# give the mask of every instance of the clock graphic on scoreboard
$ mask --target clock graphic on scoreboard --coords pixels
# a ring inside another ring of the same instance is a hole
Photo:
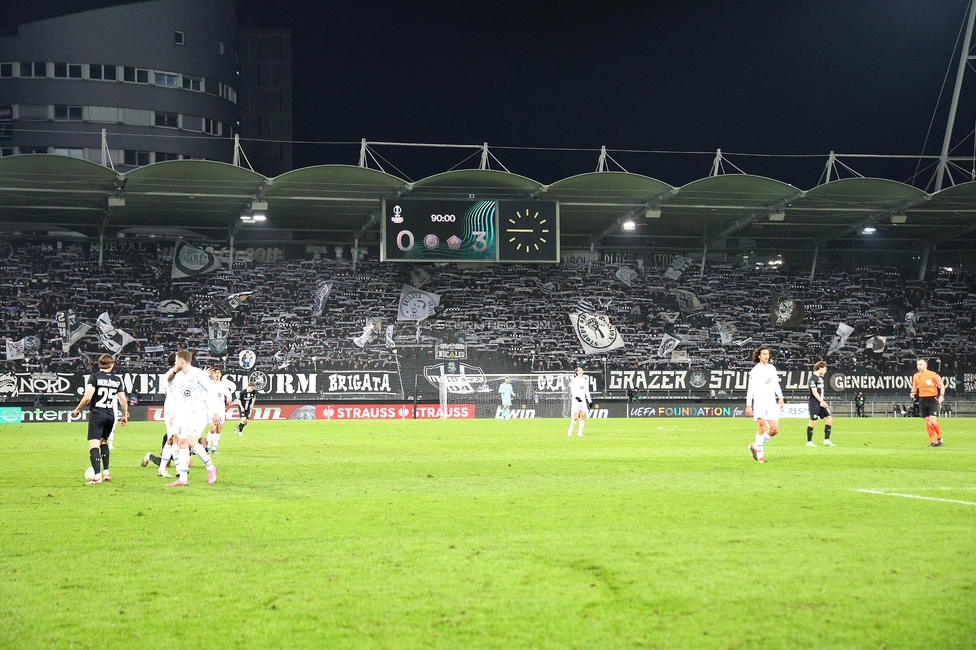
[[[530,201],[519,202],[503,201],[499,202],[498,219],[499,224],[498,233],[498,260],[505,262],[559,262],[558,231],[558,210],[556,202]]]

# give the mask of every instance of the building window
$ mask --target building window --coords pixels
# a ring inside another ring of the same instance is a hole
[[[20,62],[20,77],[47,77],[46,68],[46,62]]]
[[[141,69],[129,66],[125,66],[123,69],[123,81],[145,84],[149,84],[149,71],[145,69]]]
[[[0,149],[0,157],[5,157],[14,155],[14,147],[5,147]]]
[[[60,155],[80,159],[84,159],[84,150],[79,148],[54,148],[52,152],[56,155]]]
[[[55,105],[54,110],[54,116],[55,120],[78,121],[82,120],[82,106]]]
[[[173,88],[179,87],[179,78],[177,74],[158,72],[154,72],[154,85]]]
[[[9,63],[0,64],[0,78],[5,77],[13,77],[13,64]]]
[[[150,152],[130,150],[124,150],[124,164],[128,166],[142,166],[150,164]]]
[[[182,85],[184,89],[199,92],[202,88],[202,79],[197,77],[187,76],[189,75],[183,75]]]
[[[54,72],[54,77],[59,78],[73,78],[82,79],[82,66],[78,64],[56,63],[53,64]]]
[[[180,158],[179,154],[163,152],[155,152],[155,162],[160,162],[172,160],[177,160]]]
[[[113,65],[89,64],[89,79],[100,80],[108,80],[113,81],[117,80],[117,68]]]
[[[218,81],[209,78],[205,80],[204,89],[203,87],[204,92],[211,95],[220,96],[220,89],[221,83]]]
[[[54,65],[54,78],[67,78],[67,63],[57,63],[57,61]]]
[[[174,36],[174,41],[176,45],[185,45],[185,35],[183,31],[175,31]]]
[[[156,127],[179,128],[179,123],[178,114],[172,113],[157,112],[155,112],[154,123]]]
[[[224,55],[225,53],[225,43],[221,41],[218,41],[218,54],[220,55]]]
[[[210,134],[215,135],[219,135],[220,125],[219,121],[205,118],[204,121],[204,131]]]
[[[21,154],[48,154],[48,147],[25,147],[21,146],[19,149]]]

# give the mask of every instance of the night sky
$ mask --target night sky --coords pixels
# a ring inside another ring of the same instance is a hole
[[[238,0],[240,27],[287,27],[293,30],[294,139],[352,145],[302,144],[295,146],[295,167],[324,163],[357,163],[359,140],[475,144],[486,142],[507,169],[547,183],[596,168],[599,147],[605,144],[622,167],[678,185],[707,175],[715,151],[809,157],[732,156],[730,160],[745,171],[774,177],[807,189],[817,183],[829,152],[919,155],[947,74],[949,78],[924,153],[939,153],[957,64],[952,52],[965,16],[968,0],[750,1],[685,0],[681,2],[352,2],[348,3]],[[376,147],[387,160],[386,171],[415,180],[455,166],[477,166],[469,151]],[[61,5],[75,10],[118,3],[82,2],[38,2],[7,15],[5,24],[57,13]],[[860,172],[908,181],[918,162],[847,161]],[[976,75],[970,73],[960,110],[956,142],[972,131],[976,109]],[[712,152],[696,155],[638,153],[619,150]],[[956,152],[972,155],[972,138]]]

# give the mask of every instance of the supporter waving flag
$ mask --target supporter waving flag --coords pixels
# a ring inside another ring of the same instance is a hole
[[[124,347],[135,340],[130,334],[113,326],[111,318],[107,312],[103,312],[95,321],[99,331],[98,335],[100,342],[104,348],[114,355],[119,353]]]
[[[6,339],[6,351],[7,361],[21,360],[25,358],[25,338],[18,341]]]

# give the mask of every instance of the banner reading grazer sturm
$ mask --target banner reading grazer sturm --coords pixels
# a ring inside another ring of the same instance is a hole
[[[606,316],[601,314],[579,313],[571,313],[569,317],[576,335],[586,355],[598,354],[625,347],[625,343],[616,328],[611,324]]]
[[[410,285],[404,285],[401,292],[398,308],[397,321],[422,321],[435,313],[435,309],[440,303],[440,295],[418,289]]]
[[[227,351],[227,340],[232,319],[228,318],[209,318],[208,333],[209,338],[208,342],[210,353],[218,355],[224,355]]]
[[[179,240],[175,243],[171,275],[171,279],[191,277],[211,272],[223,268],[212,253]]]
[[[805,315],[805,310],[803,306],[800,302],[774,291],[772,295],[770,314],[770,326],[788,329],[799,327]]]
[[[312,310],[311,315],[317,318],[322,316],[325,304],[331,292],[335,282],[331,280],[329,281],[322,281],[318,282],[314,291],[313,296]]]

